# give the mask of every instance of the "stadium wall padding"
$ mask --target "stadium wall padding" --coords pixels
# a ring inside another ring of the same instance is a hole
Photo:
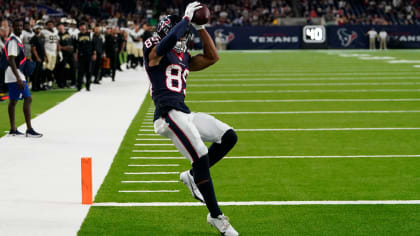
[[[298,49],[305,48],[303,43],[302,36],[303,26],[260,26],[230,27],[217,26],[206,28],[214,39],[215,33],[222,35],[223,39],[229,42],[227,48],[235,50],[258,49]],[[388,33],[388,48],[401,49],[420,48],[420,26],[415,25],[393,26],[367,25],[346,25],[344,26],[326,26],[327,42],[326,47],[333,49],[367,49],[369,46],[367,31],[373,28],[378,32],[383,29]],[[194,43],[196,48],[201,48],[201,42],[197,34],[195,33]]]

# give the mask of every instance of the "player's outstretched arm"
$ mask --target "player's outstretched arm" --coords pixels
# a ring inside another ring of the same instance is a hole
[[[198,31],[203,43],[203,53],[195,56],[191,58],[190,65],[189,64],[190,71],[197,71],[202,70],[215,63],[219,60],[219,56],[218,55],[217,50],[211,37],[207,31],[204,28],[199,30]]]

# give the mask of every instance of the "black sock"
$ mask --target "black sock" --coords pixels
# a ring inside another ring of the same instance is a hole
[[[214,143],[210,146],[208,150],[209,162],[209,166],[211,167],[223,158],[233,147],[236,143],[237,141],[237,137],[235,132],[231,129],[227,130],[229,131],[226,131],[221,140],[222,140],[220,144],[216,143]],[[190,173],[193,177],[194,175],[193,169],[190,169]]]
[[[201,157],[193,163],[194,175],[194,179],[205,201],[207,207],[210,213],[211,217],[216,218],[217,216],[222,214],[217,202],[213,185],[209,169],[209,164],[208,155],[206,155]]]

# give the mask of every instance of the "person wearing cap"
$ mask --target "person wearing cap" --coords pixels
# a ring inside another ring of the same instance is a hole
[[[97,57],[95,49],[93,45],[92,36],[91,38],[91,33],[88,32],[86,23],[82,22],[79,26],[80,33],[77,36],[75,43],[75,50],[74,54],[75,60],[78,64],[77,90],[80,91],[82,88],[84,77],[86,77],[86,81],[85,85],[87,91],[90,91],[91,79],[91,64],[96,62]]]
[[[74,45],[72,37],[66,29],[64,23],[60,22],[58,26],[59,46],[60,50],[62,54],[62,60],[58,64],[57,72],[58,76],[57,80],[59,87],[63,88],[64,87],[68,87],[68,83],[70,80],[71,85],[75,85],[76,81],[74,55]]]

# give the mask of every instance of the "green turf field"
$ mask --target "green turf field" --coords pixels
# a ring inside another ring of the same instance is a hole
[[[420,231],[420,205],[397,204],[383,205],[321,205],[329,201],[380,200],[420,200],[420,68],[415,68],[413,63],[388,63],[393,60],[418,60],[419,50],[382,51],[277,51],[255,52],[222,52],[218,63],[205,71],[190,73],[186,101],[192,111],[207,112],[237,129],[239,141],[228,157],[211,169],[218,201],[228,203],[237,202],[304,201],[322,201],[315,205],[261,205],[221,206],[222,211],[229,216],[234,227],[243,235],[418,235]],[[189,168],[191,164],[177,152],[171,142],[153,134],[152,121],[153,104],[148,96],[129,128],[107,176],[95,198],[95,203],[195,202],[187,188],[178,181],[179,173]],[[217,231],[206,224],[207,209],[203,206],[92,206],[78,235],[217,235]],[[168,192],[133,192],[131,191],[152,191],[168,190]],[[144,182],[140,181],[169,181],[165,182]]]
[[[32,109],[31,114],[33,118],[51,108],[63,101],[74,93],[76,91],[73,89],[58,89],[56,90],[51,90],[31,93],[33,100],[31,108]],[[6,101],[0,102],[0,137],[6,135],[10,129],[10,125],[8,115],[8,100]],[[19,128],[19,126],[25,123],[23,111],[23,100],[18,102],[18,104],[16,107],[16,124]],[[21,132],[25,132],[27,128],[19,131]]]

